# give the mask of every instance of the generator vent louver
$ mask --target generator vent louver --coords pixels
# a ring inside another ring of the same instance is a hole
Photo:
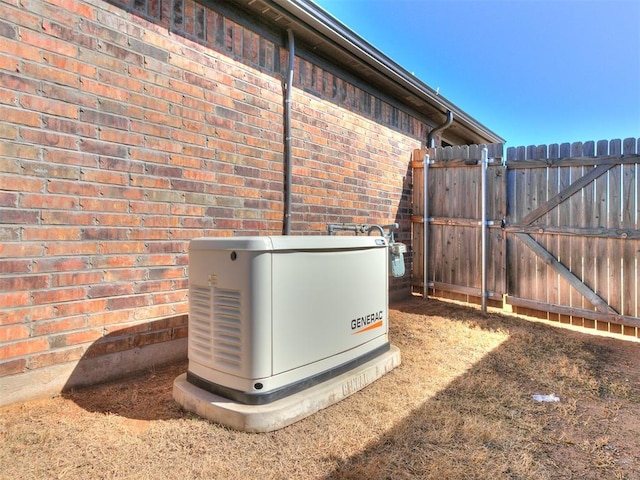
[[[214,361],[229,368],[240,368],[242,361],[242,327],[241,294],[239,291],[214,288],[213,317]]]
[[[191,352],[194,356],[202,360],[211,361],[213,358],[213,348],[212,343],[213,337],[212,304],[211,289],[207,287],[191,286],[190,291],[189,333]]]

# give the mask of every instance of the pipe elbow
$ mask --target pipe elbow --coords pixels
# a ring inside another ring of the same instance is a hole
[[[384,237],[385,236],[384,231],[384,229],[379,225],[371,225],[369,228],[368,235],[371,235],[371,233],[373,229],[377,229],[380,233],[380,235]]]
[[[436,133],[444,130],[450,126],[453,122],[453,111],[447,111],[447,116],[445,122],[440,125],[436,126],[433,130],[430,131],[427,137],[427,148],[435,148],[435,137]]]

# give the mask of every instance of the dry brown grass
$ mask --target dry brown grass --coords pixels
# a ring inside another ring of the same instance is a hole
[[[180,410],[171,397],[173,379],[186,369],[186,363],[163,368],[137,378],[74,392],[61,397],[0,408],[0,479],[54,478],[249,479],[624,479],[640,479],[640,447],[637,440],[640,429],[640,344],[597,337],[495,314],[483,315],[475,309],[433,300],[412,299],[391,308],[391,342],[401,348],[403,364],[362,391],[333,406],[280,431],[264,434],[237,433]],[[530,397],[536,393],[554,393],[562,399],[559,403],[536,403]]]

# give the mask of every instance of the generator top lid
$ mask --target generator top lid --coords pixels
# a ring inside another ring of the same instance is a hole
[[[250,236],[228,237],[205,237],[190,240],[190,250],[231,250],[254,251],[268,251],[289,250],[293,251],[308,250],[342,250],[387,247],[387,241],[384,237],[376,235],[368,236],[349,236],[345,235],[333,236],[310,235],[306,236]]]

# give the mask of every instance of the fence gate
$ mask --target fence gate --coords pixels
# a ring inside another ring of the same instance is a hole
[[[640,327],[639,271],[640,241],[640,141],[633,139],[522,148],[510,148],[503,163],[501,145],[488,145],[489,155],[494,161],[487,166],[487,197],[485,214],[488,225],[486,283],[487,298],[503,306],[544,312],[551,318],[571,322],[576,319],[619,325],[621,331]],[[480,233],[482,220],[480,145],[414,151],[414,206],[413,227],[414,263],[412,283],[415,292],[472,301],[482,298]]]
[[[414,265],[412,283],[414,291],[439,296],[444,292],[454,294],[454,298],[468,300],[472,297],[482,298],[483,277],[482,260],[483,255],[482,242],[482,149],[486,146],[489,159],[486,171],[486,244],[487,258],[484,280],[488,299],[501,302],[505,290],[505,252],[502,222],[506,214],[505,171],[502,161],[502,145],[475,145],[421,150],[414,151],[413,162],[414,201],[412,218],[413,230]]]
[[[638,262],[640,245],[639,216],[640,212],[638,162],[635,139],[627,139],[624,143],[619,140],[609,142],[564,144],[557,148],[528,154],[539,159],[522,159],[524,151],[510,150],[507,155],[508,177],[508,216],[505,228],[509,265],[507,302],[512,305],[544,311],[566,317],[578,317],[633,327],[640,326],[638,303]]]

